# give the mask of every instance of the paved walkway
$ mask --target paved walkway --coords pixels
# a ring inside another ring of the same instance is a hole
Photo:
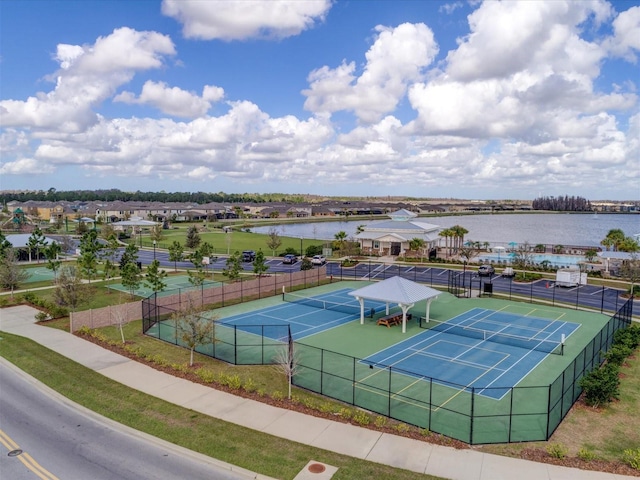
[[[27,306],[18,306],[0,310],[0,330],[27,337],[120,383],[181,406],[233,423],[266,433],[327,450],[420,473],[425,473],[455,480],[546,480],[619,480],[637,478],[600,472],[586,471],[483,453],[472,449],[458,450],[315,417],[239,397],[169,375],[105,349],[65,332],[34,324],[34,316],[37,311]],[[327,478],[310,474],[304,478]]]

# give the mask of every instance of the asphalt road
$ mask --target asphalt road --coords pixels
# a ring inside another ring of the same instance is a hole
[[[44,388],[36,386],[33,380],[0,360],[0,475],[2,479],[21,480],[31,480],[39,478],[43,480],[124,480],[203,479],[238,480],[250,478],[217,465],[203,457],[117,425],[98,416],[72,407]]]

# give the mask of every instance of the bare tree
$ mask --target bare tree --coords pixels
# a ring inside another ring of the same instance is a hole
[[[87,300],[86,287],[83,283],[80,275],[77,269],[73,266],[62,266],[56,281],[56,288],[53,293],[54,300],[59,305],[68,307],[73,311],[82,303]]]
[[[291,340],[289,344],[277,349],[273,359],[274,361],[274,368],[280,373],[282,373],[286,376],[288,384],[288,398],[291,399],[292,381],[294,376],[299,372],[300,360],[298,352]]]
[[[276,228],[270,228],[267,235],[268,235],[267,246],[273,253],[273,255],[275,258],[277,249],[282,245],[282,241],[280,237]]]
[[[197,304],[196,298],[192,295],[188,295],[184,306],[178,311],[172,314],[171,318],[176,324],[176,339],[182,341],[190,350],[190,361],[189,365],[193,367],[193,360],[195,348],[201,345],[215,342],[214,327],[214,323],[217,317],[208,318],[201,315],[204,310],[203,306]]]
[[[126,305],[122,304],[110,306],[111,310],[111,315],[113,319],[115,325],[118,327],[121,334],[122,343],[125,344],[125,339],[123,327],[127,322],[127,318]]]
[[[525,268],[530,265],[534,264],[533,260],[534,250],[528,241],[523,243],[517,246],[519,247],[509,250],[512,256],[512,264],[519,268]]]
[[[29,272],[18,265],[15,252],[13,248],[7,248],[2,257],[0,257],[0,286],[5,289],[10,289],[11,293],[11,298],[13,301],[14,295],[14,290],[19,287],[21,283],[25,282],[30,276]]]

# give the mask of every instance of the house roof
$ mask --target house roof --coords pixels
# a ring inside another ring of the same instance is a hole
[[[352,296],[391,303],[396,303],[400,305],[410,305],[422,300],[434,299],[439,296],[442,292],[432,288],[398,276],[395,276],[390,278],[364,287],[348,293]]]
[[[32,234],[13,234],[5,236],[6,240],[11,244],[13,248],[24,248],[28,246],[28,241]],[[50,244],[56,242],[56,240],[45,236],[44,240],[46,244]]]
[[[628,252],[612,251],[604,251],[602,252],[598,252],[596,256],[607,259],[624,260],[629,260],[633,259],[633,255]]]

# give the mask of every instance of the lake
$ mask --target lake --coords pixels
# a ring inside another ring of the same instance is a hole
[[[460,225],[469,231],[465,236],[465,240],[488,242],[493,245],[506,244],[511,242],[537,244],[555,244],[599,247],[601,241],[611,229],[621,229],[628,237],[640,233],[640,214],[578,214],[552,213],[550,214],[507,214],[425,217],[420,217],[419,221],[433,224],[445,228]],[[382,217],[374,220],[341,221],[295,224],[285,224],[277,226],[278,232],[281,236],[311,238],[331,241],[339,231],[344,231],[349,236],[355,236],[358,225],[363,225],[388,218]],[[256,227],[251,230],[257,233],[267,233],[271,227]]]

